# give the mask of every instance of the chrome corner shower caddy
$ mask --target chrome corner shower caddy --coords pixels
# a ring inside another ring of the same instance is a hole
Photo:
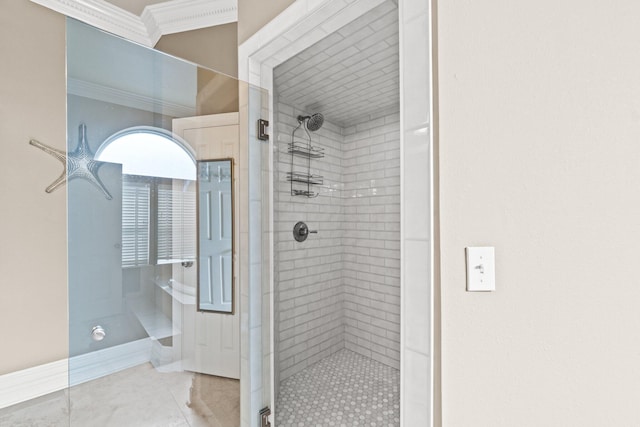
[[[290,172],[287,172],[287,179],[291,184],[291,195],[296,196],[316,197],[320,194],[312,190],[311,185],[323,185],[323,177],[319,175],[311,174],[311,159],[324,158],[324,149],[318,147],[312,146],[311,136],[309,131],[317,131],[322,125],[324,121],[324,117],[320,113],[316,113],[309,116],[298,115],[298,126],[293,130],[291,142],[288,145],[288,151],[291,155],[291,167]],[[306,171],[298,171],[294,170],[294,157],[301,157],[306,159]],[[301,133],[304,129],[304,134]]]

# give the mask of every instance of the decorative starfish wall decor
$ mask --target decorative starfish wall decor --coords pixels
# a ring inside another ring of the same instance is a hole
[[[93,160],[93,154],[90,150],[86,136],[86,126],[84,123],[79,126],[79,140],[78,145],[75,150],[69,153],[59,150],[41,143],[34,139],[30,140],[30,144],[40,149],[61,161],[64,167],[62,174],[50,185],[44,190],[48,193],[51,193],[66,182],[77,178],[81,178],[86,180],[92,184],[102,192],[109,201],[113,198],[100,179],[98,173],[99,168],[105,163]]]

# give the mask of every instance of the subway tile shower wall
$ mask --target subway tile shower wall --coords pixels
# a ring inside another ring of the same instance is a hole
[[[291,185],[286,178],[286,173],[290,171],[292,157],[287,151],[287,145],[291,140],[291,133],[298,123],[296,117],[304,112],[284,104],[277,104],[277,135],[275,159],[274,198],[275,282],[276,286],[275,307],[277,331],[276,340],[279,382],[344,347],[343,285],[342,281],[343,255],[341,244],[343,228],[344,208],[339,190],[342,180],[342,138],[341,129],[327,122],[316,132],[312,133],[313,144],[325,148],[325,157],[321,159],[311,159],[311,173],[324,176],[323,187],[314,186],[312,190],[321,192],[320,197],[291,196]],[[293,227],[297,221],[305,221],[311,230],[318,230],[318,234],[313,234],[304,242],[296,242],[293,237]],[[307,171],[307,158],[293,157],[295,170]]]
[[[338,350],[346,348],[395,368],[399,368],[400,330],[400,202],[399,113],[370,117],[365,121],[342,128],[326,121],[321,129],[312,134],[312,144],[325,149],[325,158],[311,160],[311,173],[324,176],[323,185],[313,187],[321,194],[316,198],[292,196],[286,174],[291,168],[291,155],[286,151],[293,130],[297,124],[296,115],[312,113],[280,101],[276,103],[274,114],[276,121],[274,195],[276,318],[276,384]],[[319,231],[300,244],[293,239],[292,230],[296,221],[305,221],[311,230]],[[306,169],[306,159],[294,157],[294,169]]]
[[[400,357],[400,155],[399,113],[373,119],[344,129],[343,158],[343,194],[344,216],[342,239],[343,263],[342,277],[344,301],[345,347],[353,351],[398,369]]]

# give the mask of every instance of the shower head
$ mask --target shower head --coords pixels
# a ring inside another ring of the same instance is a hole
[[[316,131],[320,129],[322,126],[324,122],[324,116],[320,113],[314,113],[316,114],[312,114],[308,120],[306,125],[308,130],[312,131]]]
[[[324,116],[320,113],[315,113],[309,116],[303,116],[299,115],[297,119],[300,123],[307,119],[306,128],[310,131],[315,131],[319,130],[322,126],[324,121]]]

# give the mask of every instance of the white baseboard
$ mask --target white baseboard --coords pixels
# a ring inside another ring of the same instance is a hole
[[[0,376],[0,409],[23,402],[60,390],[89,381],[127,369],[151,361],[151,338],[140,340],[101,350],[73,357],[6,374]]]
[[[61,360],[14,372],[0,376],[0,409],[38,397],[66,388],[68,385],[68,359]]]
[[[124,370],[150,361],[151,357],[151,344],[152,342],[150,338],[143,339],[73,357],[69,361],[69,386],[73,386]]]

